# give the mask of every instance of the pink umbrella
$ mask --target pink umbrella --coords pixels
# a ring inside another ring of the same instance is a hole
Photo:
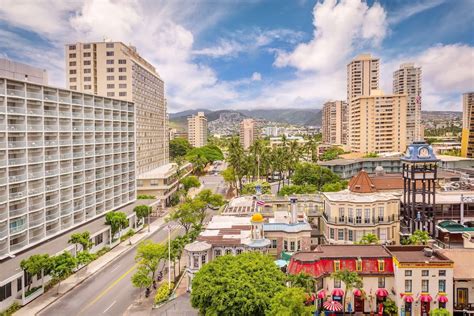
[[[328,302],[324,302],[323,306],[326,310],[331,311],[342,311],[343,307],[342,304],[336,301],[326,301]]]

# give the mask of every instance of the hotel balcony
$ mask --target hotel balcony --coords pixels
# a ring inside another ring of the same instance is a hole
[[[12,203],[10,203],[9,208],[9,214],[10,218],[15,217],[21,216],[27,213],[26,200],[26,199],[21,200],[23,201]]]
[[[59,208],[61,212],[61,216],[65,216],[71,214],[73,211],[73,207],[72,202],[69,202],[65,203],[61,203]],[[69,199],[65,201],[69,201],[71,199]]]
[[[27,194],[26,184],[24,183],[20,184],[16,184],[12,185],[10,183],[9,190],[9,196],[10,202],[13,200],[25,198]]]
[[[72,104],[83,105],[84,103],[83,99],[83,95],[81,94],[72,94]]]
[[[28,184],[28,195],[32,196],[36,195],[41,194],[44,192],[44,187],[43,182],[42,180],[38,180],[36,181],[30,181]]]
[[[33,167],[29,166],[28,169],[28,179],[30,180],[43,178],[45,174],[42,166],[32,165],[36,167]],[[49,171],[51,171],[50,169]],[[51,175],[50,173],[49,175]]]
[[[35,213],[37,214],[30,214],[28,222],[28,225],[30,229],[34,227],[37,227],[43,225],[45,221],[44,220],[44,212],[42,211],[40,212]]]
[[[86,187],[85,185],[85,192],[86,196],[88,194],[94,193],[95,191],[95,186],[91,185],[87,185]]]
[[[50,195],[46,195],[45,199],[45,203],[46,207],[57,205],[59,202],[59,197],[57,193],[54,193]]]
[[[45,118],[44,121],[44,127],[43,125],[44,131],[49,131],[54,132],[58,131],[58,123],[57,119],[51,119]]]
[[[73,142],[71,138],[69,137],[71,136],[66,136],[68,137],[61,137],[59,141],[59,145],[62,146],[68,146],[72,145]]]
[[[44,114],[42,114],[46,117],[58,117],[59,112],[58,111],[56,107],[50,106],[46,106],[47,103],[45,103]]]
[[[10,83],[10,81],[7,85],[7,88],[6,93],[8,96],[13,98],[16,97],[22,98],[25,97],[25,90],[24,85],[17,84],[15,83]]]
[[[53,89],[45,88],[43,90],[43,95],[45,100],[56,101],[58,100],[57,93],[57,91]]]
[[[85,182],[94,181],[95,179],[95,171],[93,170],[89,170],[85,172]]]
[[[59,188],[59,178],[57,177],[53,178],[46,179],[45,184],[45,190],[46,192],[58,190]]]
[[[26,97],[29,99],[36,99],[41,100],[43,99],[43,95],[41,90],[41,86],[31,85],[33,84],[28,84],[26,88]]]
[[[7,102],[7,113],[12,114],[25,114],[26,112],[26,108],[24,100],[18,100],[8,99]]]
[[[83,210],[85,204],[84,203],[84,199],[80,198],[79,199],[75,199],[74,202],[74,212],[80,211]]]
[[[4,223],[0,223],[0,241],[1,241],[7,238],[8,236],[8,227],[6,222]]]
[[[90,207],[86,208],[86,219],[89,219],[95,216],[96,214],[96,209],[93,207]]]
[[[51,221],[56,220],[59,218],[59,210],[55,207],[54,207],[49,210],[47,208],[46,213],[45,219],[47,223]]]
[[[61,189],[72,186],[73,184],[72,176],[71,175],[67,175],[65,176],[61,176],[60,179],[60,187]]]
[[[10,167],[13,166],[23,165],[27,163],[26,155],[26,151],[24,150],[11,150],[10,152],[9,150],[8,163]]]
[[[88,207],[93,206],[95,203],[95,196],[91,195],[87,196],[86,195],[85,202],[85,206]]]
[[[81,212],[75,213],[73,217],[73,221],[74,225],[82,223],[84,220],[84,213],[81,209]]]
[[[28,100],[27,101],[27,111],[28,115],[32,116],[36,116],[41,117],[43,114],[43,107],[40,101]]]
[[[44,239],[45,235],[43,225],[40,225],[36,227],[29,230],[29,243],[33,243],[38,241]]]
[[[15,236],[15,237],[13,240],[11,236],[10,238],[10,251],[16,251],[20,249],[25,247],[28,243],[26,231],[26,229],[22,231],[22,235]]]
[[[27,176],[26,172],[26,168],[22,167],[14,167],[9,169],[9,183],[21,182],[26,180]]]
[[[40,198],[34,199],[30,199],[29,204],[29,211],[32,212],[40,210],[44,208],[45,204],[43,199],[42,197]]]
[[[52,222],[46,226],[46,236],[48,236],[48,237],[55,234],[59,232],[61,228],[59,223],[59,219],[55,220],[57,221]]]
[[[18,234],[23,232],[27,229],[26,218],[27,217],[23,217],[12,221],[10,221],[10,235]]]

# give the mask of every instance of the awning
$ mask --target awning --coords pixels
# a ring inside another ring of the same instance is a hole
[[[413,296],[409,295],[405,295],[403,298],[405,302],[410,303],[412,303],[414,300]]]
[[[383,288],[378,288],[380,289],[377,289],[375,293],[377,297],[387,297],[388,295],[389,294],[387,290]]]
[[[317,295],[318,299],[324,299],[326,296],[326,291],[324,290],[320,290]]]
[[[420,296],[420,301],[423,302],[430,302],[432,301],[432,297],[428,294],[424,294]]]
[[[438,300],[440,303],[444,303],[448,302],[448,300],[447,296],[443,295],[440,295],[438,299]]]
[[[279,259],[280,260],[275,260],[274,263],[280,268],[284,267],[288,265],[288,261]]]
[[[332,291],[332,296],[338,296],[343,297],[344,295],[344,291],[341,289],[337,288]]]
[[[282,252],[281,255],[281,259],[283,260],[290,261],[291,257],[292,257],[293,253],[289,252]]]
[[[362,293],[360,289],[356,289],[353,291],[353,295],[358,297],[363,295],[362,294]]]

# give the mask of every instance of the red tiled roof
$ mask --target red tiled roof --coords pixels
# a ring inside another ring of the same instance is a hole
[[[375,186],[372,181],[364,170],[361,170],[358,174],[351,179],[349,183],[349,189],[351,192],[360,193],[368,193],[375,192],[376,190]]]

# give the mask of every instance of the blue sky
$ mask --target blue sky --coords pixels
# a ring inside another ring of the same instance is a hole
[[[159,1],[147,0],[97,0],[75,1],[49,0],[36,1],[20,0],[0,0],[0,55],[48,69],[52,85],[64,86],[64,44],[77,41],[101,41],[104,37],[135,45],[140,53],[155,65],[165,83],[170,112],[195,108],[320,108],[326,100],[345,99],[346,74],[345,65],[359,53],[371,53],[381,59],[381,88],[390,94],[392,73],[403,62],[413,62],[423,68],[423,89],[422,108],[428,110],[461,110],[461,93],[474,90],[474,0],[396,0],[374,1],[346,0],[293,0],[195,1],[189,0]]]

